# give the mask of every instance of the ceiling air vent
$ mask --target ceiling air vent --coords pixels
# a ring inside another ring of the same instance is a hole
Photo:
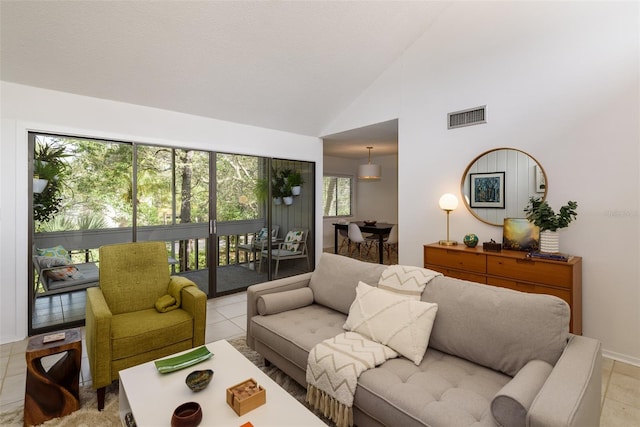
[[[447,116],[448,122],[448,129],[453,129],[461,127],[479,124],[486,123],[486,106],[487,105],[483,106],[465,110],[450,113],[449,112]]]

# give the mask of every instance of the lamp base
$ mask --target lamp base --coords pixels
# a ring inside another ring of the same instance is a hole
[[[458,242],[456,241],[444,240],[440,240],[439,243],[440,245],[449,246],[453,246],[458,244]]]

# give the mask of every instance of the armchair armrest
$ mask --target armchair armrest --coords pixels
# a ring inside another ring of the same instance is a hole
[[[528,416],[530,427],[545,426],[598,426],[600,419],[601,395],[601,367],[602,363],[601,348],[601,343],[594,339],[581,336],[570,335],[569,341],[564,351],[532,404]]]
[[[193,347],[205,344],[205,339],[207,295],[196,286],[183,287],[181,291],[181,308],[189,313],[194,318]],[[178,276],[172,276],[170,280],[176,280],[178,279],[189,280]]]
[[[112,314],[100,288],[88,288],[87,291],[85,330],[85,336],[86,346],[92,377],[93,388],[96,389],[109,385],[112,381],[110,360],[111,362],[111,348],[110,344],[111,334],[111,324]],[[96,356],[100,354],[100,359]]]
[[[260,296],[268,294],[292,290],[309,286],[310,279],[313,273],[302,274],[253,285],[247,289],[247,334],[246,338],[247,344],[250,348],[254,348],[254,343],[253,336],[251,332],[251,317],[258,315],[257,301]]]

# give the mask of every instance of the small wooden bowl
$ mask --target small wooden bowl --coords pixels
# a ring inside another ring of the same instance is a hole
[[[366,220],[365,219],[364,224],[368,226],[372,226],[376,224],[378,222],[375,220]]]

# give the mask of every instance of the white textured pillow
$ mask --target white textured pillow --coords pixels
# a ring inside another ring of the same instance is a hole
[[[419,365],[426,351],[437,310],[437,304],[414,300],[373,287],[360,281],[356,289],[356,297],[350,308],[348,317],[343,327],[348,330],[359,333],[379,343],[386,345]]]
[[[385,269],[381,275],[378,284],[378,288],[382,289],[409,297],[413,299],[420,300],[426,285],[430,280],[437,276],[443,275],[436,271],[414,266],[392,265]]]

